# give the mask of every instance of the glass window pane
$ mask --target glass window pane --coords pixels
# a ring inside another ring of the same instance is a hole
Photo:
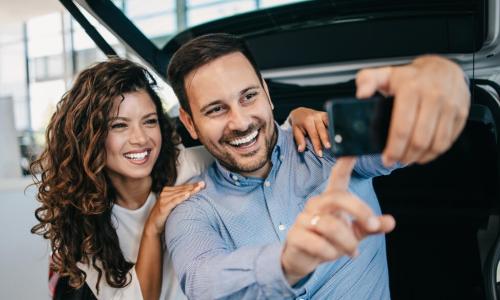
[[[126,9],[125,14],[132,18],[134,17],[158,14],[162,12],[174,12],[176,7],[175,0],[128,0],[125,5]]]
[[[150,38],[164,35],[174,33],[177,27],[175,15],[174,13],[165,14],[153,17],[134,20],[135,24],[146,36]]]
[[[60,13],[55,13],[34,18],[27,22],[28,48],[29,57],[38,57],[62,54],[63,50],[62,31],[62,19]]]
[[[292,3],[303,2],[308,0],[260,0],[260,7],[263,8],[267,8],[269,7],[283,5]]]
[[[136,27],[142,31],[145,36],[149,38],[168,35],[174,33],[177,29],[176,0],[124,0],[123,4],[116,1],[112,1],[132,22]]]
[[[241,13],[250,11],[255,9],[256,5],[255,0],[241,0],[239,1],[226,1],[219,3],[211,5],[203,6],[195,8],[188,10],[188,26],[192,26],[210,21],[221,18],[230,16]]]
[[[30,86],[31,102],[32,126],[34,131],[40,130],[44,130],[49,120],[55,109],[57,103],[61,98],[65,90],[64,80],[60,79],[61,80],[48,81],[32,83]]]

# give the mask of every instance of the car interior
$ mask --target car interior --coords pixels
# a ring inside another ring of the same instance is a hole
[[[386,236],[391,294],[392,299],[498,299],[500,290],[496,271],[500,260],[500,116],[500,60],[499,56],[500,0],[413,0],[385,1],[377,0],[341,1],[308,1],[260,10],[224,18],[187,29],[175,35],[162,47],[157,46],[141,33],[127,17],[108,0],[59,0],[107,56],[117,53],[92,26],[80,10],[85,10],[102,23],[147,65],[162,78],[166,78],[166,69],[171,56],[182,44],[196,36],[212,32],[226,32],[244,36],[267,82],[275,108],[275,119],[281,123],[292,109],[301,106],[324,110],[324,102],[339,96],[351,95],[355,92],[354,75],[362,67],[406,63],[418,55],[433,53],[444,55],[460,64],[468,77],[472,102],[470,113],[465,128],[452,148],[437,159],[425,165],[412,165],[373,180],[383,212],[394,215],[397,223],[396,230]],[[186,146],[197,145],[179,123],[178,129]]]

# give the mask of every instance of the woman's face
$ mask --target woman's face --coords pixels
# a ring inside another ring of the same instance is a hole
[[[141,179],[149,177],[160,152],[162,141],[161,133],[156,108],[153,101],[146,91],[140,89],[140,91],[123,94],[124,98],[118,97],[114,100],[115,104],[110,116],[109,131],[105,145],[107,157],[106,166],[110,178],[125,180],[130,179]]]

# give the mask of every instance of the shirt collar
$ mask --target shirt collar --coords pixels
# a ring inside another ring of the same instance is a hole
[[[285,131],[279,127],[275,121],[275,128],[277,136],[276,144],[273,149],[271,155],[271,160],[272,166],[267,178],[250,177],[246,177],[238,173],[230,171],[225,167],[217,160],[215,164],[215,170],[218,175],[225,181],[232,185],[240,187],[241,186],[246,186],[260,184],[265,180],[270,177],[274,177],[275,171],[281,164],[283,160],[283,156],[281,154],[286,152],[284,151],[286,146],[285,135]]]

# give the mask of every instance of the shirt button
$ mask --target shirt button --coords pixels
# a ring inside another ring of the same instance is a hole
[[[278,228],[280,231],[284,231],[286,228],[287,227],[283,224],[279,224]]]
[[[284,161],[282,160],[284,160],[284,156],[282,155],[280,156],[280,160]]]
[[[238,179],[239,178],[235,175],[232,175],[232,179],[237,181]]]
[[[271,183],[269,181],[265,181],[264,185],[267,187],[270,187]]]

